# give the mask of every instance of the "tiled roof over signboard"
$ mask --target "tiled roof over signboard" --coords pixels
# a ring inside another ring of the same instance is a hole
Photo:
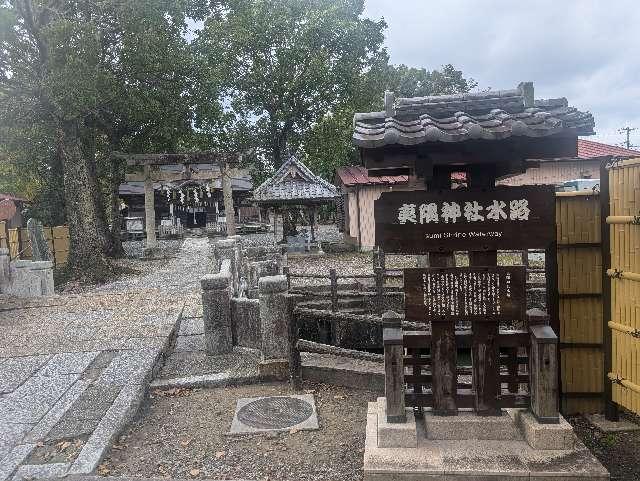
[[[281,166],[273,176],[254,190],[253,198],[256,202],[267,204],[324,202],[331,201],[338,196],[337,188],[333,185],[315,174],[301,162],[292,156]]]
[[[336,169],[336,174],[344,186],[349,187],[355,185],[380,185],[405,184],[409,181],[409,175],[383,176],[369,176],[367,169],[362,166],[347,166]]]
[[[355,113],[353,140],[356,145],[363,148],[373,148],[389,145],[413,145],[431,142],[458,142],[468,140],[499,140],[514,136],[539,137],[564,134],[577,135],[593,135],[594,121],[592,114],[569,106],[566,98],[534,100],[533,83],[522,83],[515,89],[451,95],[408,98],[396,98],[392,92],[385,92],[385,112]]]

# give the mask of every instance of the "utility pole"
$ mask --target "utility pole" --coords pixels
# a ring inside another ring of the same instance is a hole
[[[634,146],[631,145],[630,138],[630,132],[637,130],[637,128],[625,127],[618,130],[619,133],[626,133],[626,140],[624,143],[627,149],[629,149]]]

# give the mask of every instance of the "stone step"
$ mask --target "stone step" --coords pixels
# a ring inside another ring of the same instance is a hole
[[[352,359],[338,356],[319,354],[303,353],[302,362],[302,378],[314,382],[324,383],[353,388],[384,393],[384,365],[376,362]]]
[[[427,410],[424,415],[424,423],[427,439],[434,440],[500,440],[504,441],[524,439],[513,415],[505,412],[500,416],[477,416],[474,412],[460,411],[457,416],[436,416]]]

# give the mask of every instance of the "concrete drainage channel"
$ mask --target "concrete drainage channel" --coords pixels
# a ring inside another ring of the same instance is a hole
[[[16,481],[59,478],[66,476],[87,475],[95,470],[119,434],[135,417],[148,393],[149,384],[162,365],[165,357],[175,342],[182,309],[170,334],[164,338],[141,338],[141,348],[116,351],[79,352],[11,359],[17,375],[23,375],[25,367],[31,364],[31,373],[16,389],[0,398],[0,419],[10,420],[0,424],[0,481]],[[41,366],[34,370],[33,357],[40,357]]]

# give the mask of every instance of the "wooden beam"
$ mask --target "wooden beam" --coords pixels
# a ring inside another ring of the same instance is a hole
[[[138,166],[153,165],[187,164],[196,163],[219,163],[224,162],[233,163],[239,161],[240,156],[239,154],[204,151],[202,152],[174,153],[144,154],[138,154],[112,153],[112,158],[126,160],[127,165],[140,165]]]
[[[151,180],[157,182],[168,182],[184,180],[216,180],[222,177],[221,173],[217,171],[209,171],[191,172],[189,176],[185,173],[163,172],[154,171],[156,172],[151,172]],[[127,182],[141,182],[145,180],[145,176],[144,173],[128,173],[124,175]],[[234,175],[232,171],[232,176]]]

